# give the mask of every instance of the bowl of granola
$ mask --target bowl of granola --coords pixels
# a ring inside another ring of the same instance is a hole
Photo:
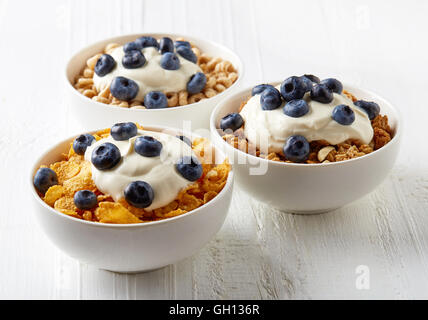
[[[226,47],[208,40],[174,34],[151,33],[126,35],[103,40],[78,51],[69,61],[66,68],[66,84],[72,112],[85,130],[100,127],[106,127],[113,123],[131,120],[157,125],[181,128],[185,125],[187,131],[190,124],[192,129],[209,128],[209,117],[215,105],[238,86],[243,74],[243,66],[239,57]]]
[[[368,194],[385,179],[395,162],[399,149],[401,137],[401,119],[398,111],[391,103],[374,93],[351,85],[345,85],[333,78],[322,80],[312,75],[290,77],[281,82],[260,85],[240,91],[226,99],[216,107],[211,117],[211,137],[216,146],[227,154],[235,170],[237,183],[253,197],[283,211],[302,214],[327,212],[341,207]]]
[[[136,272],[152,270],[178,261],[193,254],[210,240],[223,225],[230,203],[233,184],[233,172],[224,153],[214,148],[208,140],[193,134],[166,127],[153,126],[144,128],[132,122],[115,124],[112,128],[83,134],[58,143],[36,160],[29,180],[34,198],[36,218],[47,236],[58,247],[72,257],[103,269],[119,272]]]

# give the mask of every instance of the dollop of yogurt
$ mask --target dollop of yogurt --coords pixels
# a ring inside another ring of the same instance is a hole
[[[95,184],[100,191],[111,196],[116,201],[124,197],[124,190],[129,183],[136,181],[144,181],[150,184],[154,192],[154,198],[152,204],[144,210],[150,211],[165,206],[174,200],[182,189],[192,183],[180,175],[175,168],[175,164],[181,157],[195,155],[191,147],[175,136],[164,133],[142,130],[138,130],[138,134],[128,140],[122,141],[116,141],[110,136],[94,143],[88,147],[85,153],[85,160],[91,162],[91,156],[94,149],[101,144],[109,142],[115,145],[119,148],[122,157],[119,163],[113,168],[109,170],[99,170],[91,163],[92,178]],[[162,143],[162,147],[161,154],[156,157],[144,157],[134,151],[134,142],[138,136],[151,136]]]
[[[288,137],[295,135],[303,135],[309,142],[319,140],[325,140],[334,145],[341,143],[349,139],[357,139],[367,144],[373,139],[373,130],[370,120],[365,112],[353,104],[352,100],[342,94],[338,94],[334,93],[334,98],[329,104],[324,104],[310,99],[310,94],[307,92],[303,98],[309,106],[309,112],[303,116],[296,118],[285,115],[283,109],[285,102],[278,108],[273,110],[263,110],[260,103],[260,93],[251,97],[240,112],[245,122],[244,132],[248,140],[255,145],[263,152],[274,152],[278,153],[282,152],[285,143]],[[342,125],[332,119],[332,112],[335,106],[342,104],[348,105],[355,112],[355,121],[350,125]]]
[[[160,62],[162,55],[155,47],[145,47],[141,51],[145,57],[146,62],[141,68],[129,69],[125,68],[122,63],[122,59],[125,54],[123,50],[123,45],[114,49],[110,54],[116,62],[115,68],[109,73],[102,77],[94,74],[93,79],[95,87],[99,92],[110,86],[113,79],[119,76],[125,77],[134,81],[138,84],[139,90],[135,100],[139,101],[143,101],[146,94],[152,91],[160,91],[165,93],[170,92],[178,92],[186,89],[188,81],[196,72],[203,72],[198,65],[190,61],[183,58],[178,54],[177,55],[180,62],[180,68],[176,70],[166,70],[161,67]]]

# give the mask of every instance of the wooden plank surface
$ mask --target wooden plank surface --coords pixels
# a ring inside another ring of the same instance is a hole
[[[421,37],[421,30],[428,30],[428,3],[416,0],[402,1],[265,1],[252,0],[214,1],[62,0],[48,1],[0,0],[0,146],[2,156],[0,201],[3,207],[0,217],[0,298],[117,299],[225,299],[229,298],[254,299],[428,298],[428,149],[425,144],[428,113],[425,98],[428,59],[426,42]],[[208,245],[192,257],[157,271],[134,275],[115,274],[82,264],[66,256],[47,240],[35,224],[26,178],[35,153],[77,130],[75,122],[70,118],[62,78],[66,61],[72,53],[91,42],[114,35],[148,31],[184,33],[217,41],[233,49],[241,56],[246,68],[244,86],[279,79],[294,74],[313,73],[323,77],[334,76],[344,81],[372,89],[394,102],[402,112],[405,128],[401,152],[393,172],[377,190],[362,199],[343,208],[324,215],[302,216],[284,214],[250,198],[236,187],[232,205],[224,227]],[[370,290],[359,290],[356,286],[358,266],[367,266],[370,273]]]

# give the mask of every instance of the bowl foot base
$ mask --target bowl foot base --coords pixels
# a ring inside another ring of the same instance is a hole
[[[336,207],[334,208],[325,209],[317,210],[299,210],[281,209],[277,209],[280,211],[284,213],[290,214],[301,215],[314,215],[326,213],[333,211],[340,208],[341,207]]]
[[[102,270],[114,273],[123,274],[133,274],[148,273],[150,272],[159,270],[164,268],[168,266],[162,266],[160,267],[155,268],[151,269],[147,269],[134,271],[126,271],[108,270],[109,269],[99,268]]]

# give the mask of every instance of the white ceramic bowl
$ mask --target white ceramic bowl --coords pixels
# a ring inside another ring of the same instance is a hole
[[[188,36],[176,34],[149,33],[145,34],[135,34],[116,37],[104,40],[91,45],[77,52],[69,61],[66,68],[66,86],[72,113],[79,120],[82,130],[86,130],[101,127],[108,127],[113,123],[122,122],[131,120],[138,123],[183,128],[183,120],[191,121],[191,129],[186,123],[185,128],[192,131],[202,128],[209,129],[209,121],[211,112],[219,101],[236,89],[241,81],[243,74],[243,65],[240,58],[233,52],[229,49],[219,44],[206,40]],[[215,57],[220,57],[229,61],[233,64],[238,71],[238,78],[233,85],[224,91],[211,98],[200,101],[200,102],[179,107],[160,109],[131,109],[112,106],[97,102],[84,96],[73,87],[74,81],[86,64],[87,59],[102,51],[107,44],[112,42],[122,44],[134,40],[141,36],[152,36],[158,39],[165,36],[174,38],[182,37],[191,42],[201,49],[201,51]]]
[[[277,162],[256,157],[248,154],[232,147],[223,140],[217,130],[221,118],[232,112],[238,112],[241,102],[251,95],[251,88],[239,92],[226,99],[215,108],[211,117],[211,138],[216,147],[221,149],[227,153],[236,173],[236,180],[240,187],[256,199],[286,212],[303,214],[310,213],[320,213],[333,210],[360,198],[375,189],[385,178],[393,166],[399,150],[402,127],[401,120],[398,110],[389,102],[372,92],[352,86],[345,85],[345,89],[354,94],[357,98],[377,102],[381,108],[381,113],[387,115],[394,134],[393,139],[385,146],[368,155],[342,162],[321,164],[298,164]],[[254,175],[250,171],[264,173],[259,175]]]
[[[204,245],[219,231],[226,217],[230,203],[233,186],[233,171],[230,172],[225,187],[216,197],[206,204],[188,213],[175,217],[159,221],[137,224],[107,224],[85,221],[70,217],[55,210],[42,201],[36,192],[33,183],[33,177],[40,165],[52,163],[59,160],[61,153],[68,152],[73,137],[59,143],[39,157],[31,170],[29,180],[31,191],[33,195],[36,218],[47,236],[57,247],[72,257],[103,269],[119,272],[138,272],[156,269],[176,262],[193,254]],[[216,162],[221,163],[225,158],[224,153],[216,149]],[[157,131],[165,128],[157,127],[146,127],[147,130]],[[179,133],[179,130],[167,128],[173,132]],[[189,133],[184,133],[189,137]],[[193,139],[196,134],[192,134]]]

